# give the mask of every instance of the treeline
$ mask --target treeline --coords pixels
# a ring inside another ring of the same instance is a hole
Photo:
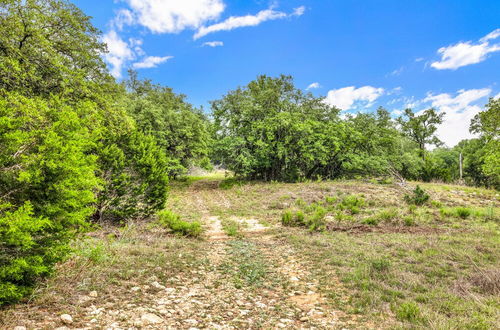
[[[98,31],[77,7],[63,0],[7,0],[0,3],[0,305],[16,301],[30,292],[38,279],[51,273],[55,263],[63,259],[69,250],[68,243],[77,234],[89,229],[92,222],[124,222],[130,219],[145,219],[165,207],[168,180],[187,172],[190,167],[210,168],[214,163],[248,179],[291,181],[397,175],[409,179],[454,182],[459,178],[459,153],[463,158],[464,180],[471,184],[500,188],[500,176],[498,130],[500,101],[491,99],[485,110],[474,119],[470,129],[479,134],[479,138],[462,142],[454,148],[437,148],[428,151],[430,145],[441,145],[434,134],[443,116],[430,109],[418,115],[408,109],[403,117],[395,120],[382,108],[372,114],[343,115],[339,110],[324,103],[322,99],[295,88],[291,77],[285,76],[274,78],[263,76],[213,102],[211,119],[169,88],[139,79],[133,70],[126,81],[118,83],[110,76],[101,57],[106,50]]]
[[[500,147],[499,143],[500,99],[490,99],[485,111],[478,114],[471,123],[470,130],[478,134],[479,138],[462,141],[454,148],[445,148],[436,135],[436,131],[445,114],[429,109],[417,114],[408,108],[400,118],[392,119],[388,111],[380,107],[375,113],[342,114],[340,110],[325,103],[322,98],[317,98],[296,88],[291,77],[283,76],[276,78],[261,76],[246,86],[230,92],[220,100],[212,102],[215,142],[212,154],[212,161],[220,163],[238,175],[252,179],[288,181],[298,181],[308,179],[331,179],[397,175],[410,180],[456,182],[460,179],[459,160],[462,153],[463,165],[462,181],[476,185],[500,188]]]

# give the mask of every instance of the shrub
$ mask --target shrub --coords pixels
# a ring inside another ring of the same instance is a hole
[[[366,218],[363,221],[364,224],[371,225],[379,225],[377,224],[381,221],[376,217],[372,217],[374,216]]]
[[[381,211],[377,216],[381,221],[389,221],[395,219],[397,216],[398,218],[398,212],[397,210],[392,208],[393,209],[389,209]]]
[[[236,237],[241,235],[240,232],[240,225],[237,221],[231,220],[226,220],[222,221],[222,227],[224,231],[228,236],[232,237]]]
[[[14,302],[30,292],[38,279],[51,273],[55,263],[63,259],[69,250],[67,243],[79,231],[86,228],[86,220],[92,213],[92,204],[95,200],[93,192],[97,189],[99,183],[94,174],[96,170],[95,157],[88,155],[92,145],[86,121],[80,118],[78,114],[91,114],[92,104],[85,102],[77,102],[70,105],[66,101],[56,97],[46,100],[34,97],[29,99],[15,93],[4,93],[0,99],[0,197],[0,268],[0,305]]]
[[[398,306],[395,312],[397,320],[398,319],[401,321],[405,321],[414,322],[418,320],[420,315],[420,310],[417,304],[416,304],[412,302],[405,302]]]
[[[412,204],[420,206],[424,204],[430,199],[430,195],[418,185],[417,185],[412,194],[411,195],[409,194],[405,195],[404,199],[408,204]]]
[[[200,237],[202,230],[201,224],[197,221],[189,222],[181,220],[180,216],[168,210],[164,210],[159,212],[158,213],[158,223],[164,227],[171,229],[175,233],[183,236],[194,237]]]
[[[342,210],[347,210],[352,214],[357,214],[360,212],[360,208],[364,206],[365,202],[363,198],[355,195],[349,195],[345,197],[344,197],[342,201],[339,206]]]
[[[323,207],[319,206],[317,206],[315,211],[308,222],[307,223],[311,231],[320,231],[326,229],[326,223],[325,218],[327,211]]]
[[[283,213],[282,218],[282,224],[285,226],[296,227],[305,226],[306,224],[305,214],[301,211],[300,210],[295,212],[295,215],[292,211],[288,210]]]
[[[112,135],[107,137],[99,151],[99,173],[104,182],[104,189],[98,194],[98,201],[94,218],[98,220],[106,220],[121,221],[131,218],[146,218],[164,207],[167,196],[167,190],[168,178],[166,173],[169,166],[169,162],[152,137],[128,128],[128,133],[117,136]]]

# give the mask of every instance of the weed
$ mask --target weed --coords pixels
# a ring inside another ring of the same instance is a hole
[[[312,231],[321,231],[325,229],[326,229],[326,224],[325,217],[327,212],[324,208],[320,206],[316,206],[315,212],[314,213],[308,222],[309,228]]]
[[[416,223],[415,218],[411,216],[405,216],[403,219],[403,221],[406,227],[407,226],[414,226]]]
[[[415,188],[410,196],[410,194],[405,195],[404,199],[408,204],[412,204],[420,206],[424,204],[430,199],[430,195],[418,185]]]
[[[455,212],[456,216],[461,218],[464,219],[468,218],[472,213],[471,209],[470,208],[462,207],[457,207],[455,210]]]
[[[380,212],[377,216],[381,221],[389,221],[394,219],[398,217],[399,214],[397,210],[393,208],[385,210],[384,210]]]
[[[379,225],[377,224],[381,221],[376,217],[372,216],[372,217],[365,218],[362,222],[365,224],[370,225]]]
[[[234,220],[224,219],[222,222],[222,228],[227,235],[231,237],[237,237],[241,236],[240,227],[241,227],[240,223]]]
[[[342,201],[339,206],[340,209],[349,211],[352,214],[357,214],[360,212],[360,208],[364,206],[365,202],[363,198],[355,195],[346,195],[342,200]]]
[[[181,220],[180,216],[168,210],[163,210],[158,213],[158,223],[163,227],[170,229],[175,233],[183,236],[196,237],[200,237],[202,230],[201,225],[198,221],[190,222]]]
[[[391,265],[391,264],[390,260],[384,257],[381,258],[372,260],[371,263],[371,269],[378,272],[384,272],[388,271]]]
[[[401,321],[415,322],[419,320],[420,314],[420,309],[418,305],[412,302],[404,302],[397,307],[395,311],[396,318]]]

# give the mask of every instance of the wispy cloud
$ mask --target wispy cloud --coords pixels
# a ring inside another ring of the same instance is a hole
[[[476,43],[471,42],[473,41],[461,42],[445,47],[440,48],[437,53],[441,55],[441,60],[433,62],[430,66],[438,70],[451,69],[453,70],[465,66],[482,62],[486,59],[489,54],[500,51],[500,43],[491,44],[491,41],[497,39],[500,35],[500,29],[496,29],[481,39]]]
[[[141,61],[133,64],[133,68],[140,69],[148,68],[152,68],[156,67],[160,64],[165,62],[170,59],[174,57],[172,56],[166,56],[162,57],[154,56],[147,56]]]
[[[272,8],[260,11],[256,15],[236,16],[232,16],[225,20],[221,22],[212,25],[200,27],[193,37],[195,40],[205,36],[211,33],[222,31],[227,31],[242,27],[256,26],[266,21],[273,20],[282,19],[293,16],[300,16],[305,12],[305,7],[302,6],[297,8],[290,14],[272,9]]]
[[[306,89],[307,90],[313,89],[317,89],[321,87],[321,86],[318,82],[314,82],[309,85],[308,86]]]
[[[123,67],[127,61],[133,60],[135,57],[134,51],[131,49],[130,45],[126,42],[113,30],[103,35],[103,42],[107,44],[108,52],[104,56],[105,60],[111,65],[110,71],[115,78],[120,78]]]
[[[221,41],[210,41],[208,42],[204,42],[202,46],[217,47],[222,46],[225,44]]]

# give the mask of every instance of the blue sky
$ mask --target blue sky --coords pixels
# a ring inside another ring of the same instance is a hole
[[[372,111],[382,105],[396,116],[407,106],[419,111],[431,107],[446,112],[445,122],[438,131],[440,137],[450,146],[469,136],[468,128],[470,119],[483,108],[489,97],[500,97],[500,1],[496,0],[357,0],[289,0],[285,1],[241,0],[74,0],[75,4],[93,18],[93,22],[103,33],[103,40],[108,44],[109,52],[105,57],[113,76],[123,80],[128,68],[135,68],[141,76],[171,87],[177,92],[186,94],[190,102],[209,111],[209,101],[219,98],[228,91],[246,84],[260,74],[276,75],[289,74],[293,76],[297,87],[311,92],[347,112]]]

